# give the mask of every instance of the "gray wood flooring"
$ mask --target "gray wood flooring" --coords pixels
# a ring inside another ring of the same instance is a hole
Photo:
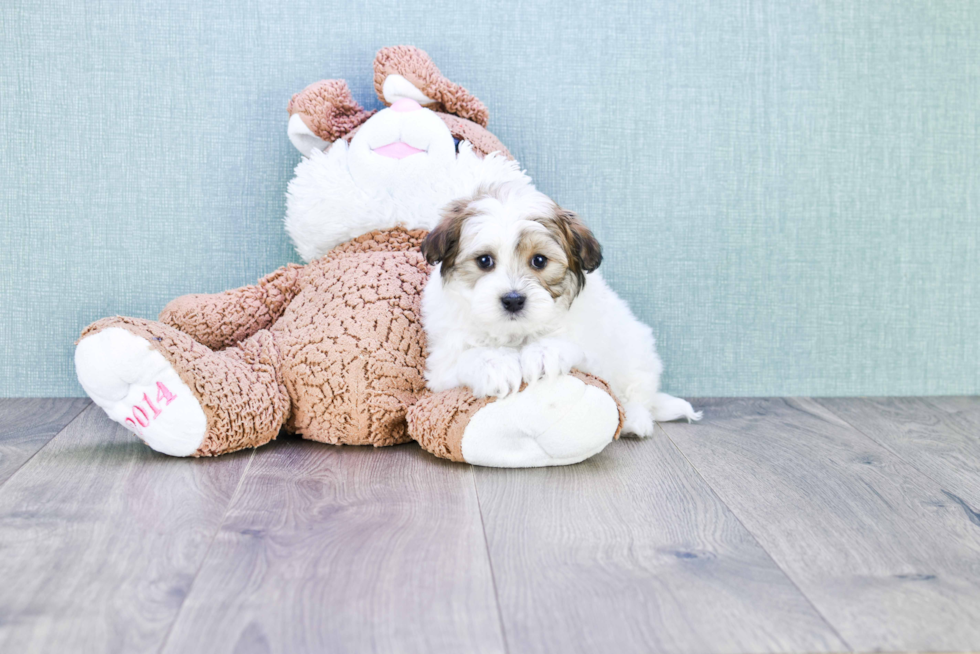
[[[84,399],[0,400],[0,652],[662,652],[666,653],[965,652],[980,650],[980,397],[872,399],[722,399],[695,402],[706,414],[701,424],[665,423],[650,440],[621,440],[577,467],[525,470],[481,469],[439,461],[412,445],[382,449],[329,446],[286,438],[263,448],[209,460],[173,459],[151,451]]]

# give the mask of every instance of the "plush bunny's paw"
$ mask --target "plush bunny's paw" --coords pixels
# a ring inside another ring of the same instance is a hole
[[[189,456],[195,453],[203,442],[207,427],[207,419],[197,398],[162,354],[153,348],[148,341],[123,328],[112,327],[83,338],[75,350],[75,361],[77,376],[86,393],[114,420],[136,434],[154,450],[173,456]]]

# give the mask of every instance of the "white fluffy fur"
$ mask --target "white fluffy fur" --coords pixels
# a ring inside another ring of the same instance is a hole
[[[440,264],[432,274],[423,294],[423,322],[428,336],[427,385],[435,392],[462,385],[470,387],[475,395],[505,397],[517,391],[522,381],[557,378],[574,367],[605,379],[626,410],[624,432],[643,437],[653,434],[655,420],[700,419],[689,403],[658,391],[662,365],[651,329],[636,318],[626,303],[611,290],[598,272],[587,275],[586,285],[569,305],[567,296],[553,297],[517,258],[520,235],[530,229],[546,229],[539,223],[526,218],[544,213],[553,203],[525,179],[515,183],[498,198],[483,198],[473,204],[480,212],[464,222],[456,263],[486,252],[495,252],[496,266],[473,283],[453,274],[444,279]],[[524,311],[516,317],[503,309],[500,298],[511,290],[527,295]]]
[[[482,158],[467,141],[460,143],[457,156],[452,134],[432,111],[397,112],[386,108],[367,121],[355,135],[349,146],[345,141],[337,141],[325,151],[314,150],[298,164],[287,192],[286,228],[303,260],[310,261],[323,255],[335,246],[371,231],[399,226],[411,229],[431,229],[438,221],[440,208],[453,199],[470,194],[482,184],[521,180],[529,181],[516,162],[496,153]],[[398,160],[377,156],[371,149],[400,140],[427,152]]]
[[[399,112],[388,108],[377,113],[359,129],[349,144],[339,140],[323,151],[314,147],[298,165],[287,192],[286,228],[303,260],[312,261],[340,244],[374,230],[398,227],[432,230],[439,221],[441,208],[453,199],[469,196],[478,188],[493,185],[510,189],[513,196],[506,212],[487,205],[486,238],[511,239],[519,226],[513,217],[551,204],[548,198],[536,190],[516,162],[496,153],[482,158],[468,142],[461,142],[457,154],[452,135],[443,122],[430,110]],[[546,291],[525,284],[528,297],[527,314],[534,318],[517,326],[495,316],[503,281],[495,277],[498,286],[485,285],[486,299],[474,303],[443,288],[438,268],[431,279],[423,300],[431,354],[428,375],[430,387],[437,391],[466,384],[482,395],[504,396],[517,390],[522,379],[554,378],[574,366],[607,379],[627,410],[626,430],[645,436],[653,431],[652,419],[698,418],[688,403],[658,392],[661,366],[649,328],[636,320],[625,304],[594,273],[570,309],[554,302]],[[426,152],[397,160],[381,157],[371,150],[399,140]]]

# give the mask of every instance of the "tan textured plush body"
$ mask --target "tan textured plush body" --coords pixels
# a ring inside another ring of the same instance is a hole
[[[289,137],[304,155],[287,193],[287,230],[307,264],[282,267],[253,285],[217,294],[184,296],[169,302],[156,321],[122,317],[101,319],[84,330],[74,357],[80,382],[96,403],[158,451],[177,456],[212,456],[270,442],[284,429],[323,443],[386,446],[413,440],[437,456],[484,465],[511,467],[572,464],[596,453],[618,434],[617,403],[601,381],[582,376],[545,391],[517,394],[520,402],[502,403],[476,398],[464,387],[433,395],[425,386],[425,337],[421,322],[421,298],[430,270],[419,248],[441,205],[484,180],[482,176],[523,175],[497,138],[486,129],[488,113],[482,102],[443,76],[425,53],[409,46],[383,48],[375,59],[375,86],[388,108],[369,113],[359,106],[342,80],[327,80],[311,85],[291,99]],[[588,414],[603,416],[594,429],[576,428]],[[398,93],[429,99],[425,108]],[[412,141],[411,156],[392,138]],[[392,145],[402,148],[397,157],[383,152]],[[388,76],[398,82],[385,91]]]
[[[291,265],[277,270],[253,286],[213,295],[190,295],[175,299],[162,311],[159,322],[119,317],[102,319],[85,330],[83,338],[110,327],[122,328],[150,342],[174,367],[183,381],[195,392],[208,420],[208,432],[196,456],[209,456],[263,444],[277,437],[281,426],[308,439],[327,443],[384,446],[411,441],[406,418],[412,406],[416,438],[427,450],[440,457],[462,461],[460,442],[469,416],[491,400],[476,400],[466,388],[435,395],[427,393],[423,376],[426,340],[420,322],[420,300],[430,270],[419,248],[426,232],[397,229],[370,233],[337,248],[328,255],[305,266]],[[587,382],[606,388],[595,378]]]

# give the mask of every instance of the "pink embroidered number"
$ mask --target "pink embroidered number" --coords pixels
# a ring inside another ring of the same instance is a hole
[[[155,399],[156,405],[145,392],[142,398],[152,414],[148,413],[140,404],[134,405],[132,409],[132,417],[126,417],[125,422],[131,425],[135,432],[142,435],[142,428],[148,427],[151,422],[161,415],[163,409],[173,401],[177,397],[161,382],[157,382],[157,394]]]

